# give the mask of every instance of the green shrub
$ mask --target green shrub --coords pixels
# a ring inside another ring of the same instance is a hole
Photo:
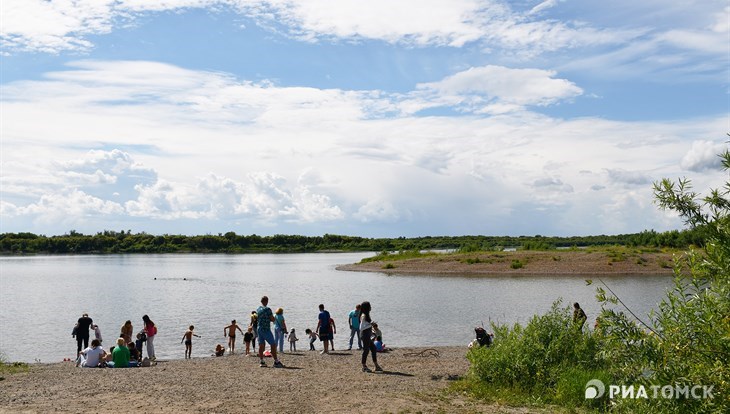
[[[566,373],[578,370],[585,373],[580,377],[585,377],[603,368],[602,362],[598,357],[598,345],[595,337],[576,328],[572,321],[572,311],[567,307],[562,307],[560,301],[556,301],[549,312],[543,315],[535,316],[523,327],[517,323],[513,327],[492,325],[496,337],[492,347],[471,349],[468,355],[471,365],[472,380],[484,387],[493,389],[508,390],[507,394],[514,394],[519,401],[521,395],[524,401],[538,399],[547,403],[561,403],[574,406],[592,403],[584,399],[584,389],[586,380],[576,392],[577,385],[568,383],[569,378]],[[574,390],[577,394],[569,395]]]
[[[512,260],[510,267],[513,269],[519,269],[523,267],[525,265],[519,260]]]

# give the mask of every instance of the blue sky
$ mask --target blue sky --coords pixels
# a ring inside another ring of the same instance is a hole
[[[725,178],[715,155],[725,148],[730,125],[730,8],[725,1],[505,1],[449,0],[416,1],[92,0],[62,1],[4,0],[0,10],[0,38],[2,42],[0,231],[54,234],[130,229],[134,232],[200,234],[234,231],[241,234],[344,234],[374,237],[480,234],[495,235],[573,235],[612,234],[681,228],[681,220],[653,204],[651,183],[662,178],[690,177],[698,190],[721,186]]]

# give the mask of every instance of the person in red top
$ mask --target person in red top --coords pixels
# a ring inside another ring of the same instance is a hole
[[[152,361],[156,360],[155,356],[154,343],[154,339],[157,333],[157,329],[155,323],[150,319],[148,315],[144,315],[142,318],[144,323],[144,331],[147,335],[146,346],[148,358]]]

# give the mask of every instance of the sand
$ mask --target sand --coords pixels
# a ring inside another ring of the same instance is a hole
[[[524,408],[514,408],[475,401],[460,393],[445,391],[453,381],[467,374],[469,364],[466,358],[466,347],[439,347],[398,349],[378,354],[384,373],[363,373],[361,368],[359,351],[336,351],[327,356],[315,351],[302,351],[281,357],[286,368],[273,368],[271,358],[267,358],[268,368],[260,368],[258,358],[240,355],[161,361],[155,366],[147,368],[109,369],[76,368],[72,362],[49,364],[31,364],[27,373],[5,374],[5,379],[0,382],[0,412],[60,413],[94,412],[104,413],[147,412],[163,413],[196,412],[234,413],[249,412],[289,413],[368,412],[443,412],[447,413],[498,412],[516,413],[535,412]]]

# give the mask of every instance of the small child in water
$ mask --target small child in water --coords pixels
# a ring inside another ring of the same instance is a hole
[[[310,351],[316,350],[314,344],[318,337],[317,333],[313,331],[310,329],[306,329],[305,332],[309,337],[310,341],[309,343],[310,345]]]
[[[185,358],[187,359],[191,358],[192,346],[192,336],[194,336],[200,338],[201,336],[193,333],[194,327],[193,325],[190,325],[188,330],[186,331],[181,340],[181,343],[185,342],[186,349],[185,352]]]
[[[296,341],[298,341],[298,337],[297,339],[295,332],[295,329],[292,329],[288,337],[289,342],[290,346],[290,352],[295,352],[296,350]]]

